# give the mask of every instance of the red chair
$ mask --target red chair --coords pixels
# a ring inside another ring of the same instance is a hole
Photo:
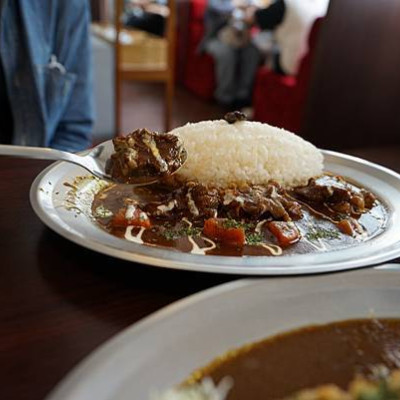
[[[312,65],[313,54],[315,49],[319,30],[323,18],[319,18],[314,23],[309,36],[309,51],[301,60],[297,77],[280,75],[265,67],[261,67],[258,72],[256,78],[253,97],[254,116],[254,120],[268,123],[275,126],[283,128],[296,133],[300,131],[308,89]]]
[[[190,0],[186,5],[189,9],[185,13],[185,17],[186,21],[182,23],[181,35],[186,35],[184,49],[180,51],[185,54],[180,56],[180,61],[177,65],[183,65],[183,77],[177,77],[178,81],[182,83],[186,88],[199,97],[208,100],[212,100],[216,85],[214,69],[214,60],[209,54],[199,54],[197,50],[204,34],[204,15],[207,5],[208,0]]]
[[[201,98],[208,100],[212,99],[215,87],[214,68],[214,63],[212,57],[206,54],[199,54],[197,51],[198,46],[202,39],[204,34],[204,14],[207,4],[207,0],[190,0],[189,5],[187,28],[185,34],[189,35],[186,39],[185,60],[184,59],[185,66],[183,70],[183,85],[193,93]]]

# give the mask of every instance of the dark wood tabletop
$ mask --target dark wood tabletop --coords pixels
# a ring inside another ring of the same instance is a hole
[[[30,400],[43,399],[60,380],[80,361],[98,346],[118,332],[151,313],[172,302],[199,291],[239,277],[160,269],[117,260],[85,249],[59,236],[43,225],[31,208],[29,201],[29,189],[34,178],[49,162],[13,159],[0,157],[0,225],[1,229],[0,254],[0,398],[6,400]],[[367,153],[368,157],[400,171],[400,151],[390,148],[380,155],[376,152]],[[363,151],[355,153],[363,156]]]
[[[233,276],[174,271],[149,267],[114,259],[79,247],[54,233],[43,224],[34,213],[29,202],[29,189],[36,175],[50,163],[31,160],[19,160],[0,157],[0,225],[1,229],[0,278],[0,400],[30,400],[43,399],[67,372],[99,345],[126,327],[166,305],[188,295],[233,279]]]

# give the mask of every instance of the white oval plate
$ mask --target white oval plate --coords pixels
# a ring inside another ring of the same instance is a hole
[[[388,169],[355,157],[324,150],[325,169],[333,173],[348,177],[364,187],[373,191],[387,205],[389,220],[385,231],[378,236],[359,245],[340,250],[321,253],[272,257],[241,257],[207,256],[178,252],[171,249],[157,248],[129,242],[111,235],[100,228],[84,213],[79,214],[67,210],[63,205],[68,189],[63,183],[73,182],[76,177],[87,175],[86,171],[72,164],[60,162],[49,167],[38,176],[31,187],[30,198],[33,209],[42,221],[49,227],[66,238],[80,245],[95,251],[125,260],[162,267],[208,272],[253,275],[287,275],[317,273],[344,270],[378,264],[400,256],[400,183],[400,175]]]
[[[129,328],[103,345],[69,374],[49,396],[47,400],[85,400],[89,399],[104,400],[147,400],[152,390],[162,390],[180,383],[194,371],[230,349],[282,332],[304,326],[356,318],[381,317],[400,317],[400,267],[393,264],[383,268],[309,277],[241,280],[222,285],[184,299],[167,307]]]

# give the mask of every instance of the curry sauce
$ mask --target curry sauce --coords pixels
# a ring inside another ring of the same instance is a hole
[[[224,189],[205,185],[195,182],[184,182],[174,179],[141,188],[133,188],[128,185],[112,185],[97,194],[92,205],[92,213],[98,223],[111,234],[135,243],[168,248],[173,250],[195,254],[235,256],[278,256],[282,254],[302,254],[338,250],[357,245],[376,236],[384,230],[388,217],[384,204],[370,192],[341,177],[326,174],[316,179],[310,179],[307,185],[286,190],[275,182],[264,185],[234,185]]]
[[[400,368],[400,319],[360,319],[332,323],[318,326],[311,326],[275,336],[259,342],[231,351],[204,368],[197,371],[188,379],[188,383],[198,382],[206,376],[210,376],[216,383],[225,377],[232,377],[233,385],[226,400],[269,400],[285,398],[300,390],[327,384],[334,384],[345,390],[355,376],[361,375],[369,379],[375,379],[380,371],[388,371]]]

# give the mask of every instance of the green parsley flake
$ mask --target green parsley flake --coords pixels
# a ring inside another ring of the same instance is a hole
[[[201,234],[202,230],[201,228],[191,227],[187,226],[189,227],[179,228],[167,229],[161,234],[168,240],[176,240],[182,237],[194,236],[198,236]]]
[[[340,238],[340,234],[339,231],[332,229],[328,229],[317,227],[319,228],[315,228],[311,231],[306,234],[306,238],[311,241],[314,241],[320,239],[325,239],[329,240],[338,239]]]
[[[109,210],[102,205],[98,207],[97,207],[94,214],[95,214],[95,217],[100,218],[108,218],[113,216],[113,215],[112,211]]]
[[[254,228],[255,225],[252,223],[247,223],[238,221],[234,219],[227,219],[223,221],[223,227],[227,229],[232,228],[241,228],[245,230],[248,230]]]
[[[246,243],[249,245],[257,245],[263,242],[263,236],[259,233],[255,232],[246,235]]]

